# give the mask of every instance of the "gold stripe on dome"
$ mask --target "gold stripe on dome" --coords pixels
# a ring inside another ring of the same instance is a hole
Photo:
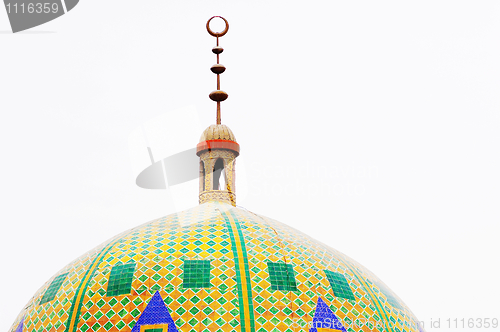
[[[231,233],[232,249],[236,267],[237,265],[238,294],[240,301],[240,316],[241,332],[255,332],[253,296],[251,281],[248,265],[248,256],[243,235],[239,221],[237,221],[230,211],[220,211],[226,221],[228,230]]]
[[[94,276],[96,270],[101,263],[103,259],[113,247],[120,239],[115,239],[106,245],[99,253],[94,259],[90,265],[78,287],[77,291],[72,302],[70,311],[69,312],[68,326],[66,328],[65,332],[72,332],[76,331],[80,318],[81,313],[81,309],[87,289],[89,282]]]

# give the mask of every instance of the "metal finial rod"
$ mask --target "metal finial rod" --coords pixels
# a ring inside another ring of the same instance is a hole
[[[216,54],[217,63],[211,67],[211,71],[217,75],[217,90],[213,91],[209,94],[210,99],[217,102],[217,108],[216,123],[221,125],[221,110],[220,103],[228,98],[228,94],[220,89],[220,75],[225,71],[225,67],[219,63],[219,55],[223,52],[223,48],[219,46],[219,38],[225,35],[228,31],[229,25],[226,19],[220,16],[214,16],[208,20],[206,26],[208,33],[216,38],[216,47],[212,48],[212,52]],[[216,17],[221,18],[225,23],[225,29],[221,32],[213,32],[210,28],[210,24],[211,20]]]

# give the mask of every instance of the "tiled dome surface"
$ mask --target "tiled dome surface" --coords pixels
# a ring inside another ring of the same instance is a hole
[[[320,331],[307,325],[312,322],[338,321],[343,325],[335,328],[342,331],[370,331],[389,332],[418,331],[416,318],[401,300],[396,296],[373,274],[350,258],[294,229],[276,221],[227,204],[215,202],[202,204],[192,209],[155,220],[121,234],[85,254],[68,265],[42,286],[16,320],[9,332],[18,331],[128,331],[136,332],[187,331]]]

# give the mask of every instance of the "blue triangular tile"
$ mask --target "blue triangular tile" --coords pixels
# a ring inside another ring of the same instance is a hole
[[[313,319],[313,327],[308,331],[313,332],[317,332],[317,328],[323,328],[344,331],[342,332],[346,332],[346,330],[339,319],[322,299],[319,296],[316,308]]]
[[[174,322],[158,290],[152,298],[142,313],[137,322],[131,331],[132,332],[139,332],[142,325],[164,324],[168,324],[168,332],[178,332]]]
[[[22,332],[23,330],[24,317],[23,317],[17,327],[15,331],[16,332]]]

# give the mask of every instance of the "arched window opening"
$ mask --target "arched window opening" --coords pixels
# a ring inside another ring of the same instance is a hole
[[[224,170],[224,164],[223,159],[219,158],[216,162],[214,166],[213,177],[213,190],[226,190],[226,178]],[[223,176],[220,176],[222,172]]]

